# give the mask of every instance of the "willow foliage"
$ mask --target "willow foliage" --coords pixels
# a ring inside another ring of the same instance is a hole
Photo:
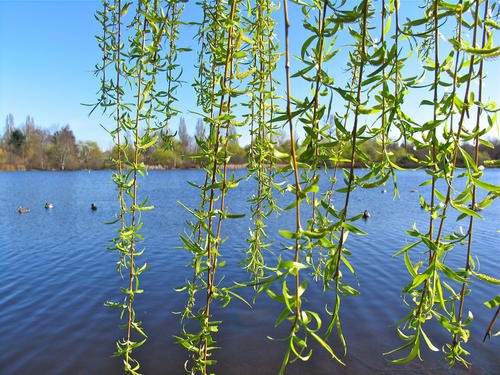
[[[486,138],[496,121],[496,104],[484,101],[485,60],[499,55],[493,34],[498,27],[496,4],[485,1],[425,1],[419,9],[396,0],[368,1],[274,1],[204,0],[197,2],[146,0],[125,2],[105,0],[96,17],[104,32],[97,37],[103,58],[95,70],[101,78],[99,104],[116,124],[108,130],[115,144],[116,171],[112,177],[118,189],[117,236],[110,248],[119,252],[118,271],[128,270],[123,301],[107,303],[121,310],[127,337],[117,342],[117,355],[123,357],[125,373],[139,373],[139,363],[131,356],[134,349],[144,344],[147,336],[134,310],[134,297],[140,292],[139,276],[148,266],[138,263],[142,211],[154,208],[138,200],[138,179],[146,170],[139,157],[153,146],[168,145],[170,121],[181,113],[177,96],[185,85],[192,85],[196,94],[191,109],[202,117],[206,136],[197,137],[197,158],[201,159],[205,178],[198,184],[199,204],[185,209],[192,215],[180,240],[191,256],[191,274],[178,291],[186,294],[186,304],[181,316],[183,328],[176,341],[190,353],[185,365],[186,373],[207,374],[215,361],[215,333],[224,328],[215,315],[215,306],[228,306],[234,297],[249,303],[239,295],[241,288],[253,288],[256,299],[265,293],[283,307],[275,323],[289,326],[280,373],[285,373],[288,363],[311,358],[311,339],[339,362],[348,349],[341,322],[342,301],[360,294],[344,275],[357,273],[350,259],[349,236],[366,234],[356,224],[364,215],[350,209],[351,193],[356,189],[368,189],[392,183],[397,196],[397,182],[391,144],[401,142],[412,144],[426,156],[415,160],[428,175],[429,195],[420,197],[421,207],[428,212],[428,227],[407,229],[408,245],[394,253],[408,272],[408,283],[402,289],[408,312],[396,328],[404,344],[386,354],[393,363],[404,363],[420,356],[422,346],[439,351],[426,332],[429,321],[435,320],[451,337],[442,350],[448,363],[468,366],[466,346],[472,314],[463,310],[472,279],[498,284],[498,279],[480,273],[473,256],[474,222],[499,193],[499,187],[482,181],[482,169],[478,164],[479,144],[490,145]],[[251,223],[241,266],[249,272],[248,282],[223,283],[219,272],[225,248],[222,235],[226,220],[240,220],[247,214]],[[239,181],[230,171],[232,141],[245,134],[250,138],[247,177],[255,180],[256,190],[249,199],[249,212],[230,212],[225,204],[228,193],[237,194]],[[287,210],[295,216],[294,230],[279,230],[279,245],[267,231],[268,218]],[[326,308],[305,303],[310,282],[318,280],[330,302]],[[182,59],[183,30],[196,30],[196,60]],[[446,257],[464,243],[467,249],[461,268],[452,269]],[[453,210],[468,224],[465,233],[446,232]],[[278,138],[289,137],[290,150],[277,150]],[[279,207],[277,196],[289,196],[292,203],[287,207]],[[471,156],[462,147],[463,142],[473,142],[476,152]],[[421,113],[415,118],[411,109],[417,95]],[[499,306],[498,295],[484,303],[491,308]],[[330,336],[334,331],[342,347],[334,348]],[[366,143],[377,144],[375,153],[367,154]],[[478,201],[478,189],[489,191],[485,199]],[[321,190],[320,180],[327,177],[329,189]],[[466,169],[458,170],[457,159],[465,159]]]

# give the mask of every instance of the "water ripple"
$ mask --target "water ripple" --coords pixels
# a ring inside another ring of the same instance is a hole
[[[104,223],[113,220],[117,209],[116,192],[109,183],[109,172],[78,172],[60,173],[22,172],[0,175],[0,205],[5,209],[0,215],[3,226],[0,237],[2,245],[0,296],[0,374],[5,375],[32,374],[112,374],[121,372],[120,360],[111,358],[116,340],[124,334],[119,328],[119,312],[103,306],[106,300],[121,300],[119,289],[123,282],[115,271],[116,253],[106,250],[117,229]],[[346,245],[352,253],[350,260],[357,273],[352,277],[345,269],[345,279],[361,292],[361,296],[343,299],[341,310],[344,331],[349,347],[345,368],[333,362],[323,350],[311,342],[315,351],[309,363],[293,363],[286,374],[367,374],[449,374],[440,353],[424,352],[424,362],[416,362],[400,367],[391,366],[381,353],[401,344],[393,324],[409,313],[400,293],[410,279],[401,256],[393,258],[393,254],[413,239],[400,234],[415,223],[424,232],[427,224],[426,214],[420,208],[418,195],[426,192],[411,193],[416,180],[399,176],[400,197],[394,201],[391,194],[382,194],[378,191],[355,191],[350,212],[355,213],[368,208],[372,218],[358,224],[369,236],[349,236]],[[140,281],[146,292],[136,300],[138,318],[143,321],[149,336],[147,345],[136,352],[145,374],[182,373],[186,354],[173,340],[182,330],[178,317],[170,313],[182,309],[185,296],[172,290],[191,277],[188,252],[179,251],[180,239],[189,216],[176,200],[192,206],[198,200],[185,180],[199,180],[201,174],[197,171],[150,172],[142,187],[156,209],[143,215],[145,241],[140,245],[147,249],[140,261],[151,265]],[[216,311],[217,318],[223,320],[223,326],[216,338],[223,349],[213,354],[219,363],[214,370],[219,374],[275,374],[280,367],[284,346],[278,341],[270,341],[267,336],[278,338],[287,335],[288,325],[273,326],[282,308],[263,295],[252,308],[235,301],[228,309]],[[475,318],[471,326],[473,337],[467,346],[474,364],[470,371],[455,367],[453,374],[495,374],[500,366],[499,341],[495,338],[485,344],[481,342],[485,327],[491,318],[491,312],[482,305],[485,300],[498,293],[498,288],[474,281],[473,291],[466,299],[466,308],[474,311]],[[477,221],[473,252],[481,257],[480,271],[499,276],[499,206],[496,202],[483,213],[487,219]],[[248,225],[234,219],[223,229],[228,238],[221,259],[227,260],[226,276],[244,277],[238,263],[245,248]],[[304,304],[319,310],[332,305],[332,294],[325,294],[311,281]],[[253,181],[241,181],[241,196],[228,197],[228,206],[235,213],[245,212]],[[276,229],[293,229],[293,217],[286,214],[270,219],[267,230],[278,248],[281,240]],[[455,267],[464,261],[464,249],[460,248],[446,259]],[[439,328],[432,326],[430,335],[439,342],[447,340]],[[412,248],[411,257],[414,262],[426,257],[420,250]],[[31,213],[19,215],[16,209],[19,204],[31,207]],[[459,230],[464,223],[451,223],[447,230]],[[43,204],[50,200],[56,207],[45,211]],[[332,335],[332,344],[342,356],[339,343]],[[98,207],[97,212],[89,209],[93,201]],[[326,323],[329,317],[323,312],[322,318]]]

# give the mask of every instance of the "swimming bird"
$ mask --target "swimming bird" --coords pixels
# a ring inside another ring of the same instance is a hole
[[[46,202],[45,205],[45,209],[50,209],[54,207],[55,206],[51,203]]]
[[[93,203],[91,205],[91,210],[95,211],[96,209],[97,211],[97,206]]]
[[[28,208],[24,208],[21,206],[19,206],[18,209],[19,214],[21,214],[29,212],[31,210]]]
[[[365,210],[363,213],[363,219],[367,219],[371,217],[371,215],[368,210]]]

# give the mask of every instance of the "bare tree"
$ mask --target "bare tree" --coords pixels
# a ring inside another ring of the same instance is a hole
[[[203,119],[199,118],[198,118],[195,131],[195,139],[196,141],[195,146],[194,153],[198,153],[200,150],[199,145],[198,147],[198,142],[204,141],[206,138],[206,132],[205,125]]]
[[[11,135],[15,125],[14,116],[10,113],[9,113],[6,118],[6,124],[5,135],[4,135],[6,139],[9,139],[10,135]]]
[[[187,127],[185,120],[182,116],[179,125],[179,129],[178,134],[181,145],[184,153],[187,154],[191,153],[192,149],[191,147],[192,145],[192,137],[188,134]]]
[[[60,130],[55,132],[53,136],[54,146],[54,152],[57,163],[59,169],[64,170],[73,167],[76,158],[77,152],[77,148],[74,134],[68,124]]]

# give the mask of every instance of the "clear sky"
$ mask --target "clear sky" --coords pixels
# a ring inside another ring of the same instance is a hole
[[[0,120],[0,133],[3,134],[6,116],[10,113],[14,116],[16,126],[23,125],[28,115],[34,118],[36,126],[53,130],[69,124],[78,140],[96,140],[101,147],[108,148],[112,145],[110,138],[99,124],[107,124],[98,109],[89,117],[90,108],[81,103],[96,103],[99,80],[93,73],[95,64],[102,58],[94,35],[100,34],[100,26],[94,18],[95,11],[102,8],[101,0],[0,0]],[[498,60],[489,62],[490,75],[487,82],[487,94],[490,99],[500,102],[500,68],[494,73],[494,67],[500,64]],[[183,105],[190,101],[194,103],[190,83],[180,98]],[[186,112],[185,117],[190,131],[194,131],[197,117]],[[183,38],[183,47],[197,48],[192,38]],[[176,129],[178,124],[171,124]]]
[[[2,50],[0,60],[0,116],[4,122],[9,113],[14,115],[16,127],[23,123],[28,115],[33,117],[37,126],[52,129],[69,124],[78,140],[96,140],[103,146],[107,145],[107,135],[99,125],[100,119],[95,116],[88,118],[89,108],[80,104],[95,102],[98,81],[93,74],[93,69],[99,57],[99,50],[94,36],[100,29],[94,18],[94,12],[101,2],[92,0],[0,0],[0,45]],[[2,134],[4,128],[0,126]]]

